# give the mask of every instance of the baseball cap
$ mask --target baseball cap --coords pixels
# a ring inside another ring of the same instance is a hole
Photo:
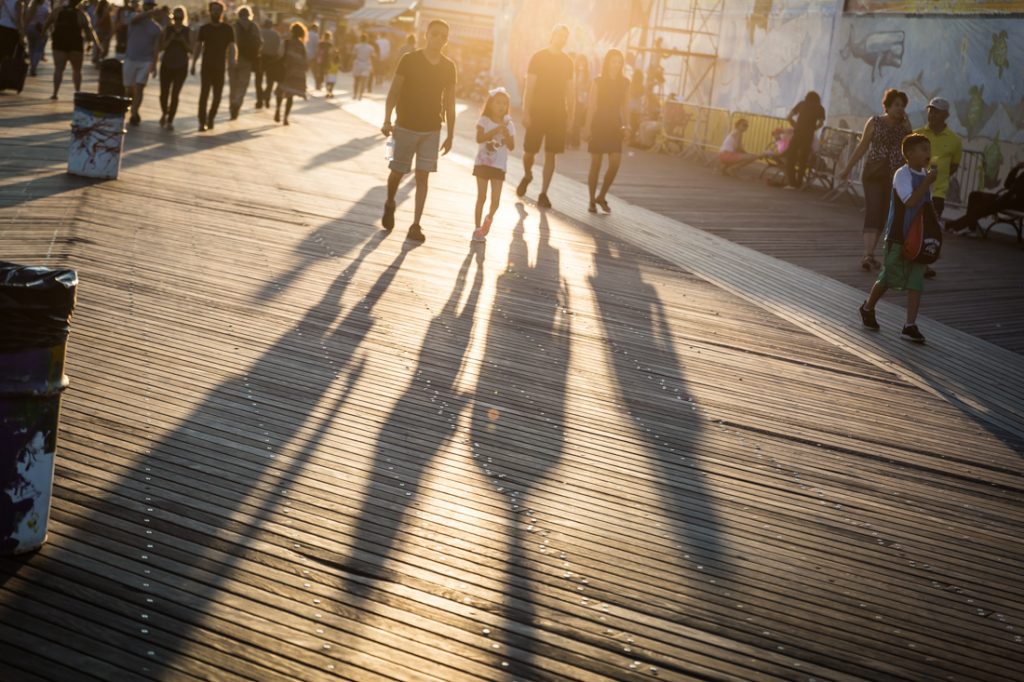
[[[933,108],[941,111],[948,112],[950,111],[950,106],[949,102],[945,99],[940,97],[935,97],[930,100],[926,108]]]

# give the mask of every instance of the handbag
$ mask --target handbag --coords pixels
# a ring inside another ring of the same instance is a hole
[[[877,158],[865,163],[861,176],[862,181],[867,182],[880,182],[891,181],[891,176],[889,162],[887,158]]]

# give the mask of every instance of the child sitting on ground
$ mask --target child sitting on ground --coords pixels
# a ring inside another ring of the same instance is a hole
[[[750,125],[746,119],[737,120],[732,131],[727,136],[721,145],[718,157],[724,175],[733,175],[741,168],[757,160],[759,155],[746,152],[743,147],[742,137]]]
[[[473,174],[477,181],[477,198],[475,208],[475,230],[473,234],[473,241],[485,241],[500,201],[500,196],[507,168],[508,150],[514,149],[515,127],[509,114],[510,100],[508,92],[501,86],[490,91],[476,128],[476,137],[479,147],[474,166]],[[488,185],[490,185],[491,197],[488,214],[481,221]]]
[[[926,172],[924,169],[932,155],[929,139],[921,134],[910,134],[902,140],[902,153],[907,162],[894,173],[888,218],[884,233],[884,264],[868,298],[859,308],[864,326],[875,331],[880,329],[875,316],[875,305],[888,289],[906,290],[908,294],[905,325],[901,334],[902,338],[918,343],[925,343],[925,338],[915,324],[920,304],[926,264],[908,258],[903,245],[910,235],[916,219],[933,222],[937,231],[937,222],[931,200],[930,190],[937,177],[937,168],[933,167]]]

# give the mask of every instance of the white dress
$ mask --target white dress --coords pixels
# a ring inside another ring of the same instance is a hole
[[[490,167],[505,172],[507,168],[508,150],[504,136],[500,135],[490,140],[479,144],[474,165]],[[486,135],[495,129],[502,126],[506,127],[511,136],[515,136],[515,128],[510,116],[506,115],[502,123],[497,123],[484,114],[477,122],[477,126],[482,127]]]

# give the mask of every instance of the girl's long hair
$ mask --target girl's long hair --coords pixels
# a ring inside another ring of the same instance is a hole
[[[623,71],[625,63],[625,59],[623,54],[620,50],[612,48],[605,55],[602,65],[601,75],[605,78],[619,78],[623,77]],[[620,65],[617,73],[614,74],[610,73],[612,59],[616,57],[620,60]]]
[[[174,12],[181,10],[183,14],[183,19],[182,26],[189,26],[189,18],[188,9],[184,5],[180,5],[173,8],[172,13],[172,17]]]

